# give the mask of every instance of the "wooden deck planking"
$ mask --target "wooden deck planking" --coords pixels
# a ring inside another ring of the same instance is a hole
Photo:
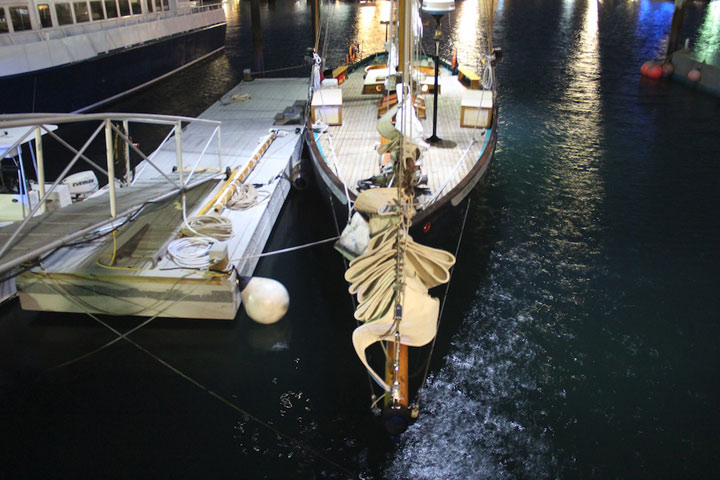
[[[340,178],[344,179],[350,189],[357,193],[357,182],[380,172],[380,164],[377,148],[380,144],[380,136],[376,129],[378,117],[377,107],[382,95],[362,95],[363,71],[357,71],[352,73],[343,85],[343,126],[330,126],[327,133],[320,136],[320,145],[327,156],[331,169],[335,169],[330,156],[330,140],[332,142]],[[442,70],[440,81],[441,89],[438,105],[437,135],[445,141],[440,147],[434,145],[421,155],[423,173],[427,175],[431,195],[446,185],[442,193],[446,193],[466,176],[481,153],[484,141],[484,129],[459,127],[460,103],[464,86],[446,71]],[[423,136],[427,139],[433,132],[433,95],[425,95],[426,118],[421,120],[424,130]],[[468,149],[474,137],[478,142]],[[465,158],[457,165],[466,150]],[[453,145],[448,147],[450,141]]]
[[[73,204],[63,209],[51,211],[31,219],[26,227],[16,239],[8,252],[2,259],[6,260],[20,256],[74,232],[110,219],[110,208],[107,194]],[[119,213],[174,189],[173,184],[158,181],[140,182],[133,186],[116,189],[116,211]],[[4,244],[14,232],[17,226],[13,224],[0,228],[0,244]]]

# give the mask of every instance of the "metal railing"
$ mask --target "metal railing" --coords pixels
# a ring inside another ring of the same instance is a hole
[[[116,184],[131,185],[140,174],[131,181],[130,150],[134,151],[145,163],[144,168],[153,168],[178,191],[183,191],[206,153],[213,139],[217,140],[218,173],[224,172],[221,151],[221,122],[217,121],[187,117],[146,114],[107,113],[95,114],[22,114],[0,115],[0,129],[27,127],[27,132],[21,136],[0,155],[0,160],[12,156],[19,151],[24,143],[30,143],[33,139],[29,137],[34,133],[37,180],[40,199],[0,249],[0,260],[32,218],[38,211],[45,212],[47,201],[57,187],[68,175],[75,164],[82,159],[95,169],[103,173],[108,179],[109,218],[103,223],[108,224],[117,218]],[[213,126],[204,147],[187,176],[183,166],[182,133],[183,125],[191,122]],[[73,158],[54,182],[49,190],[45,191],[45,157],[43,143],[43,134],[48,135],[73,154]],[[146,155],[129,137],[130,122],[173,127],[162,142],[150,155]],[[59,136],[51,126],[84,122],[98,122],[97,127],[79,150],[75,148]],[[175,170],[177,181],[166,174],[153,162],[153,158],[168,143],[171,138],[175,140]],[[86,156],[85,152],[102,131],[105,133],[105,155],[107,171]],[[123,142],[125,155],[125,177],[118,179],[115,175],[115,149],[113,143],[113,133]]]

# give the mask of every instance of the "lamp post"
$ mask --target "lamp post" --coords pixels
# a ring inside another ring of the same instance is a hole
[[[455,6],[454,0],[424,0],[422,4],[422,10],[430,14],[435,18],[436,24],[435,38],[434,75],[434,82],[433,121],[433,134],[425,140],[429,143],[438,143],[442,141],[437,135],[437,119],[438,105],[439,83],[439,45],[442,34],[440,24],[442,16],[454,10]]]

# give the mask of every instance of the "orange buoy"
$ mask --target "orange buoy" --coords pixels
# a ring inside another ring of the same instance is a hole
[[[687,77],[690,81],[695,82],[693,83],[700,81],[700,80],[702,76],[701,70],[698,68],[693,68],[688,72]]]
[[[662,76],[665,77],[671,77],[674,72],[674,66],[673,64],[668,62],[669,63],[664,63],[662,66]]]
[[[647,71],[651,66],[655,65],[655,62],[653,61],[646,61],[641,67],[641,73],[643,76],[647,76]]]
[[[661,65],[657,64],[654,64],[648,68],[646,72],[646,76],[653,79],[659,79],[663,74],[663,69]]]

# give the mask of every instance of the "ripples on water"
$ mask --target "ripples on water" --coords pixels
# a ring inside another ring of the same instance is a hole
[[[718,455],[704,456],[693,432],[708,440],[719,423],[716,414],[707,418],[713,426],[701,427],[687,417],[698,407],[706,416],[719,393],[688,365],[687,354],[699,363],[715,362],[719,356],[706,351],[720,332],[707,323],[719,306],[712,296],[702,297],[706,308],[694,306],[683,286],[709,274],[699,285],[704,293],[718,287],[718,274],[700,266],[684,247],[692,248],[717,267],[718,220],[707,216],[705,205],[720,206],[717,189],[718,121],[715,100],[671,84],[639,82],[637,70],[642,61],[662,53],[672,11],[672,2],[543,2],[539,5],[500,2],[498,21],[507,60],[500,66],[501,122],[500,146],[485,194],[494,210],[488,268],[440,369],[428,381],[421,418],[402,439],[391,468],[392,478],[636,478],[704,476],[717,467]],[[687,332],[699,325],[714,338],[703,341]],[[689,158],[692,165],[674,172],[673,158]],[[686,340],[702,345],[703,353],[691,354],[683,344]],[[680,146],[671,137],[679,122],[684,130]],[[461,262],[472,256],[472,238],[461,253]],[[707,45],[707,26],[697,44]],[[685,385],[686,392],[674,392],[675,382]],[[720,2],[710,2],[710,14]]]
[[[449,345],[438,345],[439,357],[424,394],[421,417],[393,449],[365,411],[367,388],[348,344],[352,318],[338,318],[334,297],[350,305],[340,285],[324,298],[316,292],[328,286],[307,273],[333,253],[315,250],[299,259],[266,260],[267,273],[294,287],[294,298],[308,299],[307,312],[292,311],[291,320],[257,336],[241,321],[230,333],[216,327],[196,329],[211,340],[190,362],[219,390],[336,463],[383,478],[454,479],[623,478],[711,478],[718,470],[718,370],[720,243],[718,169],[720,126],[716,100],[675,84],[639,80],[639,65],[663,51],[673,2],[602,0],[499,0],[495,41],[506,53],[499,70],[501,117],[500,142],[487,187],[474,193],[469,223],[451,290],[451,305],[442,335],[453,335]],[[147,413],[148,425],[159,416],[174,427],[184,421],[218,451],[205,452],[224,474],[243,464],[255,475],[345,478],[329,464],[243,415],[235,416],[204,396],[207,405],[176,397],[172,378],[163,403],[183,406],[192,416]],[[248,2],[226,4],[231,18],[226,52],[118,105],[118,109],[196,115],[240,80],[242,69],[251,66]],[[308,4],[277,1],[262,5],[267,69],[300,64],[307,42]],[[341,61],[350,42],[362,38],[367,52],[383,42],[384,28],[377,25],[374,7],[337,2],[332,26],[347,37],[331,46],[330,62]],[[465,0],[447,22],[449,34],[444,57],[456,46],[462,64],[473,65],[473,42],[483,40],[462,24],[478,4]],[[700,26],[692,42],[717,53],[717,1],[693,4],[687,18]],[[271,248],[286,247],[282,235],[302,243],[315,240],[317,231],[303,232],[308,211],[292,210]],[[170,337],[192,335],[173,323],[173,328],[142,331],[158,341],[152,347],[172,359]],[[151,438],[171,443],[167,450],[187,451],[184,438],[167,439],[162,434]],[[201,410],[223,418],[209,427],[197,413]],[[97,405],[95,384],[91,382],[87,402]],[[87,405],[88,422],[104,417]],[[160,466],[176,458],[158,450]],[[281,330],[292,322],[300,335]],[[235,442],[229,447],[222,441],[229,434]],[[138,382],[131,368],[127,384]],[[75,406],[75,391],[64,401]],[[99,458],[117,458],[106,451]],[[271,368],[279,378],[267,378]]]

